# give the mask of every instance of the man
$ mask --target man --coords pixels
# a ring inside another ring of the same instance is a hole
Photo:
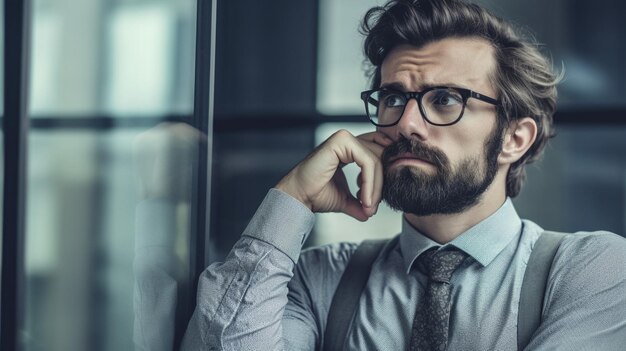
[[[544,229],[518,217],[510,199],[519,193],[524,177],[524,165],[538,158],[552,132],[551,123],[556,104],[556,77],[549,63],[534,46],[520,37],[512,27],[477,5],[451,0],[396,0],[370,10],[363,21],[366,55],[374,67],[373,89],[362,93],[368,115],[377,131],[356,137],[345,131],[339,131],[314,150],[271,190],[226,260],[208,267],[199,280],[198,304],[184,340],[185,349],[246,350],[315,350],[323,347],[331,302],[343,273],[358,244],[334,244],[299,252],[314,222],[313,212],[341,212],[363,221],[375,215],[380,200],[404,212],[402,232],[384,247],[373,264],[344,345],[349,350],[517,350],[517,319],[522,282],[532,249]],[[597,350],[622,350],[626,344],[626,240],[609,232],[569,234],[560,244],[548,276],[541,320],[526,349]],[[353,162],[361,168],[357,197],[350,195],[341,166]],[[442,267],[446,267],[448,277],[437,277]],[[430,290],[439,282],[441,290]]]

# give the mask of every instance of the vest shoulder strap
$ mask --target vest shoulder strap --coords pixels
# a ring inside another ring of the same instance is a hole
[[[351,257],[338,285],[332,300],[327,319],[327,323],[325,329],[323,351],[340,351],[345,350],[344,345],[355,313],[358,305],[359,299],[367,283],[373,263],[384,246],[390,240],[366,240],[361,243]]]
[[[537,240],[533,247],[524,275],[518,309],[518,350],[523,350],[528,344],[532,336],[540,325],[543,308],[543,304],[547,282],[554,258],[559,247],[562,241],[568,234],[555,232],[545,231]]]

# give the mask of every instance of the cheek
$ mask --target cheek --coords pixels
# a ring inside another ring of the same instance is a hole
[[[471,137],[466,134],[461,135],[452,135],[448,142],[440,146],[440,148],[447,156],[451,164],[455,166],[464,160],[471,158],[483,159],[486,151],[484,142],[486,137],[481,138]]]

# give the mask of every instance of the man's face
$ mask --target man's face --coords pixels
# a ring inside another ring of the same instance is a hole
[[[416,100],[412,99],[407,104],[403,115],[398,124],[391,127],[378,127],[381,131],[396,141],[386,149],[383,155],[384,175],[383,198],[393,208],[420,216],[440,213],[445,214],[461,212],[477,203],[481,196],[491,184],[498,170],[498,157],[501,147],[502,127],[496,123],[496,112],[494,106],[475,99],[468,100],[462,119],[456,124],[449,126],[433,126],[423,119]],[[492,48],[485,40],[466,38],[451,38],[435,42],[418,49],[409,45],[396,47],[386,58],[381,68],[381,87],[390,86],[406,91],[420,91],[429,86],[445,86],[466,88],[493,97],[497,95],[489,82],[489,77],[495,65]]]

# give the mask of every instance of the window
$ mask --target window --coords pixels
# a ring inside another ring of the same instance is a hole
[[[52,0],[34,0],[30,96],[31,130],[28,137],[27,222],[25,237],[25,308],[23,350],[117,350],[162,348],[170,351],[182,337],[195,295],[191,278],[195,257],[190,248],[194,227],[191,211],[193,180],[200,134],[182,120],[192,124],[195,47],[195,0],[93,1],[72,2]]]

